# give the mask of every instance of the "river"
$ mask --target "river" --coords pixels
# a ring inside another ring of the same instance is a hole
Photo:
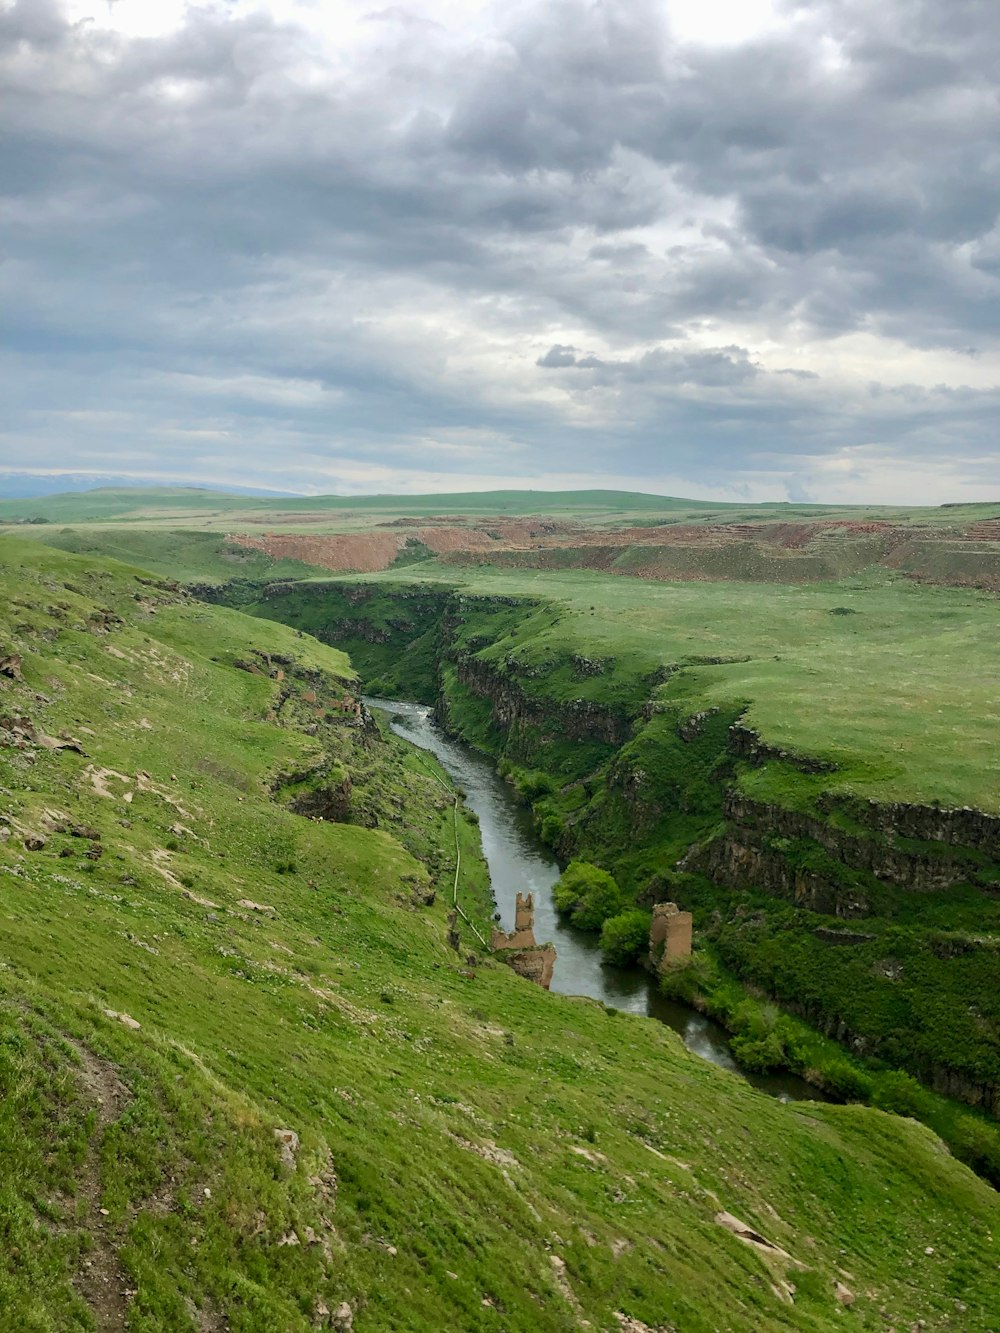
[[[688,1006],[663,998],[652,976],[643,969],[611,967],[603,962],[597,936],[568,926],[555,909],[551,888],[561,873],[555,859],[535,833],[529,811],[518,802],[489,759],[443,733],[435,723],[430,709],[420,704],[366,697],[365,704],[387,712],[394,733],[435,756],[464,795],[465,804],[477,815],[494,897],[504,930],[513,928],[515,894],[528,891],[534,895],[536,938],[541,942],[551,940],[558,953],[551,990],[567,994],[588,996],[625,1011],[653,1017],[677,1031],[690,1051],[732,1072],[782,1100],[824,1100],[823,1094],[792,1074],[753,1075],[740,1070],[731,1053],[727,1032],[717,1023]]]

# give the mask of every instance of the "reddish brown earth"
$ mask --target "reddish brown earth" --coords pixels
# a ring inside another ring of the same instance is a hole
[[[234,534],[226,536],[230,543],[263,552],[277,559],[288,558],[337,572],[369,573],[387,569],[396,558],[406,541],[405,536],[373,531],[368,533],[313,536],[292,533]]]
[[[880,563],[918,580],[992,589],[1000,587],[1000,570],[995,543],[1000,543],[1000,517],[980,521],[964,531],[878,521],[835,520],[763,523],[667,524],[651,527],[596,528],[544,517],[486,520],[443,514],[429,519],[397,519],[366,532],[328,535],[279,532],[229,535],[230,544],[264,552],[275,558],[291,558],[337,573],[371,573],[388,569],[414,543],[455,564],[495,563],[503,567],[591,569],[659,580],[739,579],[792,582],[842,577],[848,572]]]

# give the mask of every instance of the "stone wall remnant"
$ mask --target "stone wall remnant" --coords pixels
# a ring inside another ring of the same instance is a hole
[[[516,894],[514,931],[506,932],[494,928],[491,939],[491,946],[494,951],[505,953],[504,961],[519,975],[547,989],[551,983],[556,957],[556,950],[552,945],[538,946],[533,929],[534,909],[533,894]]]
[[[654,905],[650,931],[650,957],[654,966],[661,971],[671,963],[689,958],[692,948],[692,913],[680,910],[673,901]]]

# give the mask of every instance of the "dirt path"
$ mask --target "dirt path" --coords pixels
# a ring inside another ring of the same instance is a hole
[[[118,1258],[120,1239],[116,1225],[101,1211],[102,1181],[101,1150],[105,1129],[119,1119],[131,1099],[131,1095],[112,1064],[78,1043],[72,1043],[80,1062],[77,1077],[85,1092],[95,1103],[97,1111],[97,1126],[91,1138],[79,1185],[79,1196],[86,1208],[83,1225],[89,1232],[93,1246],[85,1255],[75,1282],[77,1289],[90,1308],[100,1333],[121,1333],[125,1331],[131,1280]]]

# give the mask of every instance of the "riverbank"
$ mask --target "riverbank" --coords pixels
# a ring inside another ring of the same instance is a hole
[[[653,1017],[678,1033],[690,1051],[740,1076],[759,1089],[784,1100],[826,1100],[861,1103],[922,1121],[937,1132],[960,1158],[996,1185],[1000,1182],[999,1135],[994,1124],[925,1088],[905,1073],[861,1059],[768,1000],[752,994],[702,946],[688,963],[657,979],[641,968],[616,968],[604,963],[597,935],[573,928],[555,907],[552,889],[559,875],[559,865],[540,837],[529,807],[509,782],[503,781],[490,758],[440,729],[429,706],[370,697],[366,702],[385,713],[395,734],[432,754],[462,791],[467,805],[476,815],[494,896],[504,930],[512,927],[515,892],[531,892],[535,898],[537,938],[555,942],[558,954],[552,989],[567,994],[587,995],[610,1007]]]
[[[365,696],[365,704],[387,715],[393,733],[432,755],[462,792],[464,803],[476,817],[501,927],[512,929],[516,892],[531,893],[534,899],[536,938],[556,944],[557,960],[551,989],[562,994],[587,996],[609,1007],[654,1018],[677,1032],[691,1052],[749,1081],[753,1086],[783,1100],[824,1100],[825,1092],[792,1073],[743,1069],[734,1058],[725,1028],[696,1007],[668,997],[645,969],[612,967],[604,962],[597,937],[568,924],[555,907],[551,889],[561,873],[554,856],[538,836],[529,810],[498,773],[493,763],[457,738],[446,735],[435,723],[432,710],[424,704]]]

